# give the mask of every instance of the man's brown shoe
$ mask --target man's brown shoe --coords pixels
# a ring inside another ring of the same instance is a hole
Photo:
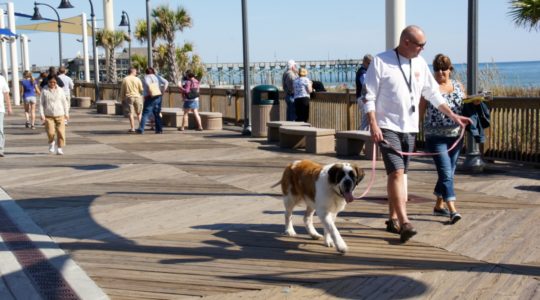
[[[400,234],[400,228],[398,219],[390,219],[386,221],[385,220],[386,227],[386,231],[390,232],[391,233]]]
[[[415,228],[413,227],[411,223],[405,223],[401,225],[400,239],[401,243],[405,243],[406,242],[413,236],[417,234],[417,232]]]

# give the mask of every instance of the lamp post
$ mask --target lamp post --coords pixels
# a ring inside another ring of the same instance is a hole
[[[243,61],[244,71],[243,69],[244,77],[244,121],[242,135],[250,135],[252,130],[251,125],[251,97],[250,82],[251,80],[250,75],[249,54],[248,31],[247,8],[247,0],[241,0],[242,12],[242,22],[243,44]]]
[[[131,68],[131,36],[130,21],[129,16],[126,11],[122,11],[121,21],[119,25],[120,26],[127,26],[128,28],[128,37],[129,35],[128,48],[129,65]]]
[[[95,32],[96,22],[93,4],[91,0],[89,0],[91,10],[92,30],[92,43],[93,49],[94,69],[94,73],[95,95],[95,101],[97,102],[99,98],[99,59],[97,54],[96,41],[96,36]],[[58,8],[62,9],[67,8],[71,8],[75,7],[70,4],[69,0],[62,0]]]
[[[46,3],[34,2],[34,14],[31,19],[32,20],[43,20],[43,18],[40,13],[39,10],[38,5],[41,5],[46,6],[52,9],[55,13],[57,17],[58,27],[58,31],[59,51],[59,65],[57,66],[62,66],[62,48],[61,31],[62,27],[61,22],[61,20],[57,11],[54,7]]]
[[[478,42],[477,36],[478,26],[478,0],[468,0],[468,17],[467,58],[467,94],[472,95],[477,93],[477,68],[478,60],[477,56]],[[480,173],[484,171],[485,163],[482,158],[478,143],[474,139],[471,133],[467,132],[466,147],[467,150],[466,158],[462,166],[463,170],[473,173]]]
[[[148,55],[147,62],[148,62],[147,67],[153,67],[152,45],[152,37],[150,19],[150,0],[146,0],[146,13],[147,33],[147,57]]]

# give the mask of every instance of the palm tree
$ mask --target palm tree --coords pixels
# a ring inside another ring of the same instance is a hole
[[[186,43],[181,47],[176,48],[176,56],[178,68],[179,72],[182,73],[189,69],[189,62],[190,64],[189,57],[189,53],[193,53],[193,44],[189,43]]]
[[[174,11],[169,9],[168,5],[161,5],[152,10],[152,15],[159,29],[157,33],[158,37],[163,39],[166,41],[167,45],[166,61],[169,68],[168,79],[173,82],[178,82],[178,69],[176,55],[175,35],[176,31],[182,32],[184,28],[192,26],[192,21],[186,10],[183,8],[178,8]]]
[[[136,68],[142,72],[144,72],[144,69],[146,69],[148,62],[147,57],[143,55],[135,54],[133,54],[131,58],[132,62],[132,66]]]
[[[116,83],[117,79],[115,54],[114,52],[118,47],[122,45],[124,41],[129,40],[129,38],[124,31],[113,31],[104,29],[96,31],[96,45],[100,46],[106,49],[109,56],[107,62],[108,62],[107,69],[107,82]]]
[[[511,0],[510,3],[511,6],[509,14],[512,18],[514,22],[517,26],[524,27],[529,29],[529,31],[534,29],[538,31],[540,28],[540,0]]]
[[[190,57],[189,53],[193,53],[194,49],[194,45],[190,43],[186,43],[180,48],[176,48],[176,54],[177,62],[180,73],[183,73],[188,70],[192,70],[199,81],[205,74],[205,70],[204,66],[201,62],[199,55],[194,54]]]
[[[167,65],[167,58],[166,58],[168,50],[168,45],[162,44],[161,44],[154,48],[153,54],[155,67],[163,74],[168,74],[171,72],[170,71]]]
[[[135,27],[134,35],[137,40],[141,43],[147,43],[147,25],[146,20],[138,20]],[[154,49],[156,42],[157,42],[159,29],[156,23],[155,22],[151,22],[151,35],[152,35],[150,43],[151,49]],[[152,53],[153,58],[155,57],[153,50]]]

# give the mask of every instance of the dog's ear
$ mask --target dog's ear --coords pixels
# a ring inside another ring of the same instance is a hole
[[[353,164],[353,169],[355,170],[356,174],[356,184],[360,183],[363,179],[365,175],[365,173],[363,169],[359,167],[355,164]]]
[[[330,184],[334,185],[338,184],[341,179],[339,175],[343,168],[341,164],[335,164],[329,169],[328,174],[328,180]]]

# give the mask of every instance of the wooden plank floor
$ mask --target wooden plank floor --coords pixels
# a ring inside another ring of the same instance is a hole
[[[89,110],[73,109],[64,156],[48,155],[45,135],[42,128],[33,131],[25,128],[21,110],[6,118],[6,157],[0,161],[0,185],[87,273],[112,299],[176,299],[206,297],[210,299],[292,299],[309,298],[390,299],[410,297],[435,299],[448,298],[502,298],[539,299],[540,291],[540,220],[540,172],[536,169],[501,163],[489,165],[485,174],[458,174],[456,180],[458,199],[457,206],[464,219],[453,226],[444,218],[432,216],[433,198],[431,194],[437,176],[430,159],[414,159],[409,176],[410,201],[408,205],[410,216],[420,233],[407,244],[399,244],[398,236],[383,231],[387,208],[386,197],[386,177],[381,163],[377,165],[375,185],[366,199],[353,202],[339,215],[338,226],[351,251],[343,257],[320,242],[309,239],[301,225],[301,210],[295,216],[299,237],[283,237],[283,209],[278,188],[271,187],[280,177],[284,166],[290,161],[307,158],[326,163],[340,160],[331,155],[312,155],[297,151],[283,150],[260,139],[243,137],[234,130],[196,132],[167,129],[162,136],[148,131],[143,135],[129,135],[127,121],[121,117],[98,115]],[[356,160],[362,167],[369,168],[370,162]],[[368,179],[358,189],[359,195]]]

